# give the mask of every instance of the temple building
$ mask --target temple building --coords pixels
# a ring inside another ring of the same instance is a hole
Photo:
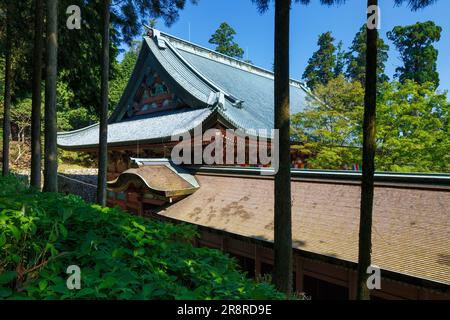
[[[212,128],[223,130],[230,129],[239,129],[250,135],[258,135],[264,130],[271,131],[274,127],[273,90],[274,92],[273,73],[263,69],[192,44],[154,30],[151,37],[145,37],[134,71],[117,107],[109,119],[108,135],[109,157],[109,177],[113,179],[129,167],[130,158],[168,158],[176,142],[172,141],[172,135],[193,132],[195,128],[201,127],[203,132]],[[98,142],[98,124],[86,128],[58,135],[58,146],[64,149],[96,153]],[[299,113],[307,104],[307,97],[312,95],[303,83],[291,80],[291,97],[292,113]]]
[[[108,205],[121,207],[131,213],[175,223],[193,224],[199,228],[200,237],[195,240],[195,245],[220,249],[237,258],[242,268],[251,277],[272,273],[273,261],[274,180],[265,164],[259,163],[250,167],[247,161],[256,142],[256,151],[265,147],[272,153],[274,137],[269,133],[274,127],[274,78],[272,72],[218,53],[153,29],[145,38],[133,73],[117,107],[109,119],[108,132]],[[378,174],[376,178],[373,224],[373,264],[381,269],[381,289],[373,291],[373,299],[450,299],[450,177],[437,175]],[[360,172],[328,172],[292,170],[292,196],[294,271],[295,289],[315,299],[354,299],[356,295],[356,274],[358,247],[360,191]],[[234,165],[177,164],[170,158],[179,141],[172,136],[190,136],[189,145],[204,150],[211,141],[202,135],[209,129],[216,129],[223,141],[225,150],[229,145],[227,130],[239,130],[249,137],[244,140],[246,156],[243,164]],[[63,149],[96,154],[98,147],[99,128],[97,124],[80,130],[58,134],[58,146]],[[303,83],[291,79],[291,113],[297,113],[303,110],[314,97]],[[302,163],[302,156],[292,149],[292,162]]]

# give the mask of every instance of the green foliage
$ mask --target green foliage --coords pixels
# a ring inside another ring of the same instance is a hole
[[[17,129],[17,133],[18,139],[22,141],[25,140],[25,135],[29,133],[29,129],[31,128],[31,105],[32,103],[31,98],[25,98],[21,99],[14,103],[11,109],[11,121]]]
[[[69,151],[58,149],[58,160],[60,164],[59,168],[62,170],[67,165],[69,168],[73,166],[78,166],[84,168],[97,168],[97,158],[93,155],[81,152]]]
[[[334,69],[334,76],[337,77],[342,74],[344,73],[344,71],[346,64],[346,53],[343,49],[343,43],[341,40],[338,44],[337,48],[336,57],[336,63]]]
[[[303,144],[300,148],[303,153],[312,156],[308,161],[308,166],[313,168],[332,169],[341,169],[344,164],[351,164],[359,162],[358,148],[350,148],[347,146],[354,146],[359,144],[360,140],[361,126],[364,102],[364,92],[362,86],[357,82],[348,82],[342,75],[329,81],[328,85],[318,85],[315,91],[315,95],[321,100],[310,99],[310,107],[298,114],[293,116],[292,122],[293,136]]]
[[[59,131],[67,131],[82,128],[94,123],[97,121],[97,116],[84,107],[76,107],[72,105],[72,103],[76,95],[69,86],[66,82],[60,81],[57,84],[57,123]],[[63,75],[67,73],[62,72]]]
[[[209,43],[216,45],[215,51],[235,58],[242,59],[244,54],[244,50],[234,41],[234,36],[236,35],[236,31],[230,26],[225,22],[223,22],[216,31],[210,38]]]
[[[398,5],[400,5],[404,3],[405,2],[407,2],[407,4],[411,9],[412,11],[416,11],[420,9],[424,8],[438,1],[436,0],[395,0],[395,4]]]
[[[71,92],[71,99],[64,99],[64,107],[61,106],[61,98],[58,106],[60,125],[59,130],[65,130],[77,129],[91,123],[98,115],[98,107],[100,103],[100,78],[102,21],[101,15],[102,9],[102,1],[67,0],[60,0],[58,16],[58,95],[67,92]],[[182,0],[152,1],[134,0],[114,2],[111,7],[110,54],[110,80],[114,81],[123,77],[116,61],[119,51],[118,49],[123,42],[131,43],[133,38],[142,32],[142,19],[150,17],[162,17],[168,26],[176,21],[180,11],[184,8],[186,1]],[[30,26],[34,26],[34,1],[29,0],[17,1],[7,0],[0,2],[0,10],[4,11],[6,6],[11,4],[13,40],[12,52],[13,56],[14,83],[12,87],[12,103],[31,96],[32,58],[34,31]],[[82,8],[82,19],[81,30],[71,30],[66,27],[67,15],[65,11],[69,5],[77,5]],[[5,15],[0,15],[0,49],[4,46],[4,33]],[[70,110],[74,111],[66,116],[62,114]],[[2,81],[4,72],[1,72],[0,81]],[[2,62],[0,71],[4,71]],[[2,84],[0,92],[4,90]],[[195,4],[197,0],[190,1]]]
[[[59,75],[60,81],[68,85],[68,89],[75,93],[69,104],[70,109],[83,109],[87,111],[76,110],[76,114],[80,114],[82,123],[87,121],[86,114],[90,114],[94,117],[99,117],[100,95],[100,78],[102,31],[102,19],[103,1],[61,0],[59,16],[59,38],[58,69],[65,72]],[[131,44],[134,38],[142,33],[142,25],[148,17],[162,18],[169,26],[179,18],[179,11],[183,9],[186,4],[186,0],[161,0],[155,1],[131,0],[125,1],[112,2],[110,9],[111,15],[110,42],[110,67],[110,83],[125,81],[129,79],[125,76],[116,60],[119,53],[119,48],[123,43]],[[63,11],[70,5],[79,5],[82,9],[82,25],[79,31],[69,30],[66,26],[67,15]],[[77,129],[80,125],[72,125],[72,129]],[[74,122],[73,118],[68,122]]]
[[[62,0],[59,5],[58,34],[58,94],[61,94],[60,90],[61,86],[65,86],[72,96],[70,100],[66,100],[67,104],[63,110],[84,108],[86,112],[94,116],[98,116],[100,103],[100,78],[102,31],[102,1],[66,0]],[[110,81],[121,76],[117,69],[116,59],[118,55],[122,39],[118,31],[122,23],[116,19],[114,13],[111,18],[110,41]],[[82,21],[80,30],[71,30],[66,27],[66,23],[67,15],[65,11],[69,5],[78,5],[82,10]],[[67,129],[77,129],[81,127],[76,125]],[[63,111],[58,105],[58,111]],[[69,124],[75,120],[69,120]],[[84,122],[83,117],[80,122]]]
[[[450,104],[446,98],[446,93],[436,93],[432,83],[418,84],[408,80],[405,84],[387,82],[380,86],[377,104],[377,139],[376,170],[381,171],[408,172],[450,172]],[[309,108],[292,118],[293,136],[302,144],[300,149],[311,157],[308,161],[309,167],[324,169],[341,169],[354,163],[361,163],[362,123],[364,100],[364,92],[359,82],[348,82],[341,76],[324,86],[319,85],[315,92],[320,101],[311,99]]]
[[[350,81],[356,81],[360,82],[362,86],[365,86],[366,66],[366,51],[367,46],[366,42],[367,28],[364,24],[356,35],[347,54],[347,66],[346,75]],[[388,59],[389,46],[385,43],[383,39],[379,38],[377,46],[378,46],[378,56],[377,61],[378,65],[377,69],[378,81],[380,84],[389,80],[388,76],[385,73],[385,65]]]
[[[0,298],[15,299],[260,299],[283,298],[269,283],[260,283],[247,279],[243,273],[237,271],[235,261],[217,250],[193,247],[191,242],[196,233],[194,227],[160,222],[137,217],[123,212],[117,208],[111,209],[87,204],[77,197],[51,193],[41,193],[27,188],[25,183],[11,176],[0,179]],[[81,269],[81,290],[68,290],[66,286],[66,268],[71,265],[78,265]]]
[[[437,71],[437,66],[438,50],[432,45],[436,42],[440,40],[442,29],[431,21],[421,23],[419,22],[413,25],[407,26],[396,26],[392,31],[387,33],[388,38],[393,42],[399,51],[404,65],[396,69],[396,76],[402,84],[408,80],[412,80],[420,84],[430,82],[434,84],[436,88],[439,87],[439,75]]]
[[[379,125],[377,129],[377,143],[378,151],[376,159],[376,166],[379,170],[410,172],[450,172],[450,104],[446,98],[446,93],[436,93],[433,83],[418,84],[408,79],[404,84],[396,83],[384,85],[380,93],[377,114]]]
[[[335,77],[336,63],[337,59],[335,54],[336,48],[333,43],[335,39],[332,37],[331,32],[327,32],[320,35],[317,43],[319,47],[317,51],[313,53],[313,56],[309,59],[308,64],[302,77],[306,82],[309,88],[314,89],[320,84],[325,85],[332,79]]]
[[[115,26],[120,32],[123,41],[128,44],[132,43],[134,37],[139,34],[142,30],[141,26],[145,23],[148,23],[149,16],[151,18],[150,22],[157,18],[162,18],[167,26],[170,27],[179,17],[179,12],[184,9],[187,2],[186,0],[154,0],[150,1],[146,0],[129,0],[125,1],[113,2],[111,8],[111,19]],[[199,0],[189,0],[193,5],[197,4]]]
[[[124,92],[130,78],[133,72],[136,62],[138,58],[139,51],[139,47],[136,43],[129,51],[125,53],[123,59],[118,67],[119,72],[121,76],[116,78],[115,80],[111,81],[109,93],[110,106],[110,110],[112,110],[116,107],[119,102],[121,97]]]
[[[6,11],[11,17],[10,25],[11,35],[11,42],[12,64],[13,76],[11,90],[12,102],[17,97],[22,98],[27,96],[26,88],[31,87],[31,76],[30,78],[32,64],[31,57],[32,40],[31,33],[23,31],[30,30],[29,26],[33,24],[31,12],[32,0],[17,1],[9,0],[5,0],[0,2],[0,34],[0,49],[2,53],[2,65],[0,68],[2,75],[2,86],[4,87],[4,54],[6,46]],[[3,87],[1,90],[3,99]]]

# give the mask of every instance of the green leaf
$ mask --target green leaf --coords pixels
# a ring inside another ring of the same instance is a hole
[[[134,221],[133,220],[132,225],[139,229],[143,231],[147,231],[146,230],[145,226],[142,225]]]
[[[117,279],[113,277],[107,277],[106,279],[102,281],[103,282],[99,285],[99,289],[104,289],[113,287],[116,282],[117,282]]]
[[[6,236],[3,232],[0,236],[0,247],[3,247],[6,243]]]
[[[15,263],[20,263],[18,262],[22,259],[21,258],[19,255],[15,254],[11,254],[9,258],[11,258],[9,259]]]
[[[94,289],[90,288],[86,288],[82,289],[76,293],[77,298],[78,297],[91,296],[93,297],[96,292]]]
[[[0,287],[0,298],[5,298],[9,297],[12,293],[12,290],[10,288]]]
[[[143,287],[142,294],[143,292],[144,297],[149,298],[151,294],[155,289],[154,285],[150,284],[145,284]]]
[[[63,224],[59,224],[59,227],[60,233],[64,236],[62,237],[67,238],[68,232],[68,230],[66,228]]]
[[[140,256],[145,254],[145,250],[144,248],[141,248],[134,250],[133,254],[135,257]]]
[[[13,281],[17,277],[17,273],[14,271],[7,271],[0,274],[0,285],[7,284]]]
[[[13,225],[9,225],[8,227],[11,232],[16,239],[16,240],[20,240],[21,235],[21,231],[15,226]]]
[[[60,284],[56,284],[58,285],[53,285],[48,288],[52,290],[56,293],[61,294],[68,294],[68,292],[70,292],[66,285]]]
[[[74,211],[70,208],[71,209],[63,209],[63,222],[65,222],[68,218],[72,216],[73,212]]]
[[[55,232],[52,230],[49,236],[49,240],[53,242],[54,242],[58,239],[57,238],[56,232]]]
[[[46,289],[48,284],[48,281],[44,279],[40,281],[39,284],[39,289],[42,291]]]

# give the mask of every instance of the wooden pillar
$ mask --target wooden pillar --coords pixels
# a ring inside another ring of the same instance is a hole
[[[351,269],[349,269],[348,272],[348,288],[349,292],[348,297],[349,295],[349,300],[356,300],[357,298],[357,275],[355,271]]]
[[[193,245],[194,247],[198,247],[199,246],[199,242],[197,237],[196,236],[193,240]]]
[[[141,190],[141,193],[139,195],[137,199],[138,201],[137,207],[138,209],[138,216],[144,216],[144,211],[143,194]]]
[[[225,236],[221,235],[221,249],[223,252],[227,252],[227,238]]]
[[[254,261],[255,273],[255,277],[257,277],[261,275],[261,251],[258,245],[255,244],[254,247]]]
[[[295,256],[296,266],[296,291],[299,292],[304,292],[304,284],[303,286],[304,280],[303,282],[304,278],[303,259],[299,256]]]

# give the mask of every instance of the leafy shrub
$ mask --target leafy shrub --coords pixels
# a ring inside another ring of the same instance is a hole
[[[0,298],[17,299],[23,298],[28,299],[261,299],[284,298],[270,284],[246,279],[244,274],[238,271],[235,261],[217,250],[193,247],[191,242],[197,231],[193,227],[154,221],[130,215],[117,208],[111,209],[87,204],[77,197],[51,193],[41,193],[27,188],[26,182],[10,176],[0,180]],[[81,290],[68,290],[66,284],[66,268],[71,265],[78,265],[81,269]]]
[[[91,155],[83,153],[71,151],[68,151],[60,149],[59,151],[58,149],[58,154],[59,164],[66,165],[70,166],[71,165],[79,166],[85,168],[96,168],[97,166],[97,162],[95,158]]]

